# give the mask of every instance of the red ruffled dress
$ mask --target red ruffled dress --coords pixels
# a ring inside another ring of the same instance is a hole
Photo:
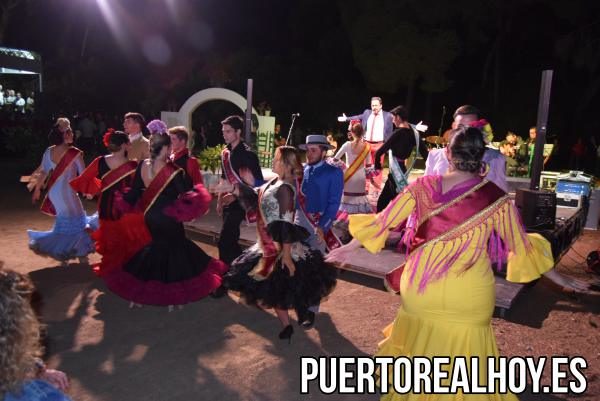
[[[99,195],[98,200],[99,228],[92,235],[98,253],[102,255],[102,261],[93,265],[94,272],[100,276],[104,276],[109,272],[120,267],[141,249],[151,241],[151,236],[144,222],[143,215],[140,211],[124,213],[120,212],[116,206],[116,195],[131,185],[137,164],[132,161],[126,163],[113,170],[109,167],[104,156],[99,156],[79,176],[70,182],[71,187],[77,192],[89,195]]]
[[[106,276],[105,280],[109,289],[125,299],[139,304],[162,305],[179,305],[193,302],[205,297],[220,287],[223,274],[228,270],[228,266],[220,260],[212,258],[186,237],[182,221],[188,221],[206,213],[210,204],[211,196],[201,183],[192,188],[185,179],[184,172],[169,163],[157,175],[154,180],[160,179],[166,171],[171,178],[160,185],[160,190],[151,196],[152,200],[143,206],[145,210],[144,219],[151,235],[151,241],[139,251],[119,269]],[[128,205],[137,205],[144,204],[144,193],[154,186],[152,182],[147,188],[141,179],[141,165],[137,169],[132,187],[123,196],[122,202]]]

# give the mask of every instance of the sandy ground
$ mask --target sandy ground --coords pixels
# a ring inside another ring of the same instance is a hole
[[[0,257],[10,268],[30,274],[39,291],[39,314],[46,325],[48,365],[68,373],[71,379],[70,395],[74,400],[87,401],[246,400],[377,400],[379,395],[324,395],[311,383],[310,394],[300,395],[300,356],[367,356],[373,354],[381,337],[380,330],[393,320],[400,298],[382,290],[381,281],[348,273],[341,275],[337,288],[322,308],[314,328],[306,331],[297,327],[290,346],[276,338],[280,327],[274,315],[238,303],[232,298],[206,299],[170,313],[164,308],[148,307],[131,310],[125,301],[107,291],[102,281],[93,275],[88,266],[74,263],[63,269],[54,261],[36,255],[27,248],[26,229],[49,229],[53,222],[32,206],[24,188],[15,183],[16,177],[2,175],[3,192],[0,201]],[[504,319],[494,317],[493,324],[501,354],[508,356],[584,356],[590,366],[585,372],[588,382],[587,392],[581,396],[521,394],[521,400],[600,400],[600,297],[561,293],[541,280],[527,290]],[[584,255],[600,240],[599,232],[587,232],[559,264],[558,270],[586,280]],[[215,255],[215,247],[200,245],[210,254]],[[92,210],[95,204],[87,202],[85,206]]]

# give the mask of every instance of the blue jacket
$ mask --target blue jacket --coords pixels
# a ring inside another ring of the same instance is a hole
[[[306,198],[306,211],[310,213],[320,213],[319,227],[325,232],[329,230],[334,221],[338,211],[343,193],[344,183],[343,174],[342,170],[323,161],[314,166],[313,172],[309,176],[309,165],[305,165],[304,170],[304,176],[302,184],[302,191]]]
[[[393,118],[392,114],[386,111],[382,111],[384,120],[384,142],[391,137],[394,130],[393,122]],[[360,120],[364,130],[367,131],[367,123],[369,118],[372,113],[372,109],[366,109],[361,115],[349,116],[347,118],[348,121],[355,119]]]

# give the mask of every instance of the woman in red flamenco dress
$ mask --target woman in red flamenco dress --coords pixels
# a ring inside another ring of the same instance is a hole
[[[144,220],[151,234],[151,241],[139,251],[119,269],[113,271],[104,278],[109,289],[121,297],[130,301],[130,306],[145,304],[169,306],[170,311],[173,306],[194,302],[209,295],[221,286],[222,276],[229,267],[221,261],[210,257],[200,248],[186,237],[182,222],[191,220],[204,214],[210,205],[211,196],[201,183],[191,188],[191,183],[185,179],[184,172],[169,160],[171,141],[165,129],[152,134],[150,140],[150,150],[151,158],[142,161],[136,170],[132,186],[117,203],[119,208],[135,207],[141,209],[144,215]]]
[[[150,234],[143,220],[142,212],[122,213],[115,207],[115,195],[131,186],[138,162],[128,160],[127,153],[130,146],[128,135],[120,131],[110,130],[104,135],[103,141],[110,154],[96,158],[79,176],[70,182],[71,187],[77,192],[83,193],[89,198],[98,195],[99,228],[91,235],[96,244],[96,251],[102,255],[101,262],[93,265],[94,272],[100,276],[104,276],[110,271],[120,267],[151,240]]]

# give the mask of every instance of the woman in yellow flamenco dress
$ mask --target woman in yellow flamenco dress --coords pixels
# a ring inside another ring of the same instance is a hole
[[[388,284],[400,291],[402,302],[394,322],[384,330],[385,339],[381,342],[377,356],[406,357],[423,356],[427,357],[444,356],[452,358],[447,370],[451,379],[453,357],[479,357],[479,383],[487,384],[486,357],[499,357],[491,322],[495,301],[495,281],[489,258],[505,256],[507,263],[507,280],[514,282],[527,282],[537,279],[554,266],[550,245],[543,237],[536,234],[526,234],[516,210],[507,194],[491,182],[480,177],[481,159],[485,148],[480,130],[473,128],[458,128],[448,148],[448,157],[451,163],[451,170],[443,176],[422,177],[407,187],[378,215],[350,215],[349,229],[355,240],[331,252],[326,261],[344,263],[361,244],[373,254],[383,249],[389,231],[406,223],[404,240],[410,252],[404,265],[388,277]],[[431,394],[397,394],[391,386],[386,394],[383,390],[382,400],[478,400],[501,401],[518,399],[514,394]]]

